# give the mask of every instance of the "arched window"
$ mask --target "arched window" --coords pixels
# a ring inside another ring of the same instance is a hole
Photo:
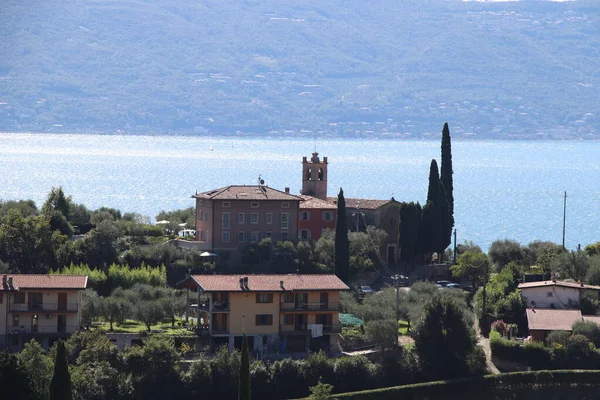
[[[324,176],[323,171],[323,169],[321,168],[319,168],[318,175],[318,179],[319,181],[323,181]]]
[[[312,180],[312,168],[308,168],[307,171],[307,180]]]

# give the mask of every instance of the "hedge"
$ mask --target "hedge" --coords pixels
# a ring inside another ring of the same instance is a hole
[[[468,398],[479,399],[519,399],[530,400],[541,399],[548,400],[568,398],[575,399],[596,398],[600,385],[600,370],[557,370],[553,371],[541,371],[519,372],[453,380],[432,382],[340,394],[336,394],[334,398],[360,400],[366,399],[373,400],[390,400],[394,399],[413,400],[434,400],[439,399],[456,400]]]

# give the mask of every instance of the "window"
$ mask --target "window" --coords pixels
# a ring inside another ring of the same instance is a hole
[[[205,240],[206,242],[210,241],[209,233],[208,229],[206,232],[205,230]]]
[[[272,232],[268,231],[269,232],[265,232],[265,238],[272,238]]]
[[[301,229],[303,230],[300,230],[300,237],[302,240],[306,240],[310,239],[310,230],[305,229]]]
[[[237,238],[238,243],[243,243],[245,239],[245,233],[243,232],[238,232],[237,234],[238,240]]]
[[[198,217],[196,218],[200,221],[204,220],[203,219],[203,210],[199,210]]]
[[[300,220],[302,221],[306,221],[310,220],[310,212],[306,211],[304,211],[300,213]]]
[[[14,296],[14,303],[17,304],[24,304],[25,302],[25,293],[21,292],[22,293],[15,293]]]
[[[38,332],[38,323],[39,319],[38,315],[32,315],[31,320],[31,332]]]
[[[281,232],[281,241],[285,241],[288,240],[289,234],[288,236],[288,232]]]
[[[15,327],[19,326],[19,315],[17,314],[13,314],[12,319],[12,326],[16,326]]]
[[[238,215],[237,220],[238,224],[244,224],[245,222],[245,213],[238,213]]]
[[[259,203],[257,202],[251,202],[251,208],[257,208],[259,207]]]
[[[206,211],[205,214],[205,221],[208,222],[209,220],[209,211]]]
[[[227,208],[231,207],[230,206],[230,202],[223,202],[222,205],[222,207]]]
[[[223,232],[222,233],[222,243],[229,243],[230,241],[230,233],[229,231],[225,231]]]
[[[40,291],[35,293],[29,293],[28,300],[29,304],[28,308],[32,310],[42,310],[43,306],[42,307],[43,295]]]
[[[258,242],[259,237],[258,232],[250,232],[250,237],[249,241],[252,242]]]
[[[292,314],[285,314],[284,317],[284,325],[294,325],[294,315]]]
[[[281,205],[282,208],[289,208],[289,202],[282,202]]]
[[[289,213],[282,213],[281,216],[281,223],[280,225],[281,229],[288,229],[289,227]]]
[[[272,325],[273,321],[273,317],[272,314],[259,314],[257,315],[256,316],[256,324],[257,326],[266,325]]]
[[[256,296],[256,303],[273,303],[273,294],[271,293],[257,293]]]
[[[285,292],[283,296],[283,302],[286,303],[293,303],[294,301],[294,294],[291,292]]]
[[[251,213],[251,221],[250,219],[251,224],[258,224],[259,218],[259,217],[258,213]]]
[[[0,293],[0,304],[4,303],[3,302],[3,293]]]
[[[333,213],[330,211],[325,211],[327,212],[323,212],[322,217],[324,221],[332,221],[333,219]]]
[[[265,223],[268,224],[272,224],[273,222],[273,213],[266,213],[265,216]]]
[[[547,297],[553,297],[553,292],[549,291],[551,292],[547,292]]]
[[[230,213],[228,212],[223,212],[222,215],[222,228],[225,229],[229,229],[230,227]]]

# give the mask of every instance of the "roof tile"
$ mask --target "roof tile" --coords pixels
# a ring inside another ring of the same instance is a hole
[[[247,277],[248,283],[249,291],[264,291],[277,292],[307,290],[349,290],[349,287],[335,275],[331,274],[261,274],[259,275],[192,275],[191,278],[205,291],[218,291],[239,292],[244,291],[240,285],[240,278]],[[281,286],[281,281],[283,281],[283,289]],[[182,286],[183,282],[177,285]]]
[[[8,283],[8,278],[13,277],[13,287],[16,289],[77,289],[84,290],[87,286],[87,281],[88,277],[83,275],[54,275],[32,274],[6,274]],[[10,288],[3,286],[3,280],[0,284],[0,291],[6,291]]]
[[[544,309],[538,309],[528,308],[526,312],[528,324],[530,330],[559,330],[572,331],[572,327],[574,323],[583,320],[582,315],[580,310]]]
[[[299,195],[304,201],[301,202],[299,208],[302,209],[329,209],[333,210],[337,209],[337,205],[330,201],[306,195]]]
[[[228,186],[192,195],[192,198],[197,198],[215,200],[273,200],[296,201],[302,201],[300,197],[265,186],[251,185],[252,186],[240,185],[231,185]]]

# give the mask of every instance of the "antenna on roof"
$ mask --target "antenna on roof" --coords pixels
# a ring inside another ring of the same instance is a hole
[[[258,179],[258,184],[259,186],[263,186],[265,183],[265,181],[261,178],[261,174],[259,174]]]

